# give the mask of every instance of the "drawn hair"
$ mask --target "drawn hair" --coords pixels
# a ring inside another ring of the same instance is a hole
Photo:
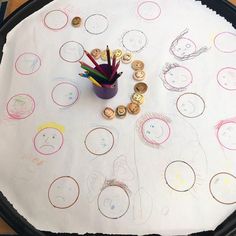
[[[179,34],[173,42],[172,42],[169,50],[172,55],[177,59],[183,61],[187,60],[192,59],[207,51],[209,48],[205,47],[207,46],[202,47],[194,52],[188,55],[185,55],[181,57],[177,56],[173,51],[173,48],[178,44],[179,40],[183,38],[184,35],[188,33],[188,31],[190,30],[186,29],[184,31]]]

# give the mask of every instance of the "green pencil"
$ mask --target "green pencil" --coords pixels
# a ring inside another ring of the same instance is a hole
[[[86,70],[92,74],[93,74],[107,81],[108,81],[108,78],[106,77],[102,74],[96,70],[94,69],[92,69],[84,65],[81,65],[82,68]]]

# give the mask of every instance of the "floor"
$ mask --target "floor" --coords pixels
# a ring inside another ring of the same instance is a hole
[[[8,0],[8,3],[6,11],[5,17],[9,15],[10,14],[21,5],[27,1],[29,0]],[[15,233],[0,217],[0,234],[14,235]],[[232,4],[236,5],[236,0],[229,0],[229,2],[234,3]],[[5,1],[7,0],[3,0],[3,2]]]

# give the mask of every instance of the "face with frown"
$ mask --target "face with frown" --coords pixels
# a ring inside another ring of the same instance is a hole
[[[34,139],[34,144],[36,151],[43,155],[50,155],[55,153],[59,151],[62,146],[64,141],[63,136],[63,135],[58,129],[54,128],[45,128],[43,129],[37,133]]]

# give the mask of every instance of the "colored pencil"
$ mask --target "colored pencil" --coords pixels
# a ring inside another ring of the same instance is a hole
[[[111,62],[110,51],[108,45],[107,46],[106,50],[107,56],[107,60],[108,64],[110,67],[111,69]]]
[[[112,61],[112,73],[114,71],[116,63],[116,56],[114,54]]]
[[[82,68],[86,70],[90,73],[99,77],[107,81],[109,79],[106,77],[102,74],[96,70],[95,69],[91,69],[91,68],[84,65],[81,65]]]
[[[95,85],[99,87],[102,87],[102,85],[97,82],[93,77],[89,76],[88,79]]]
[[[116,73],[119,67],[120,63],[120,60],[116,65],[113,71],[112,72],[111,77],[110,75],[109,81],[113,81],[112,80]]]
[[[115,83],[115,81],[124,73],[122,72],[121,72],[117,74],[111,82],[111,84]]]
[[[84,51],[87,56],[95,66],[97,70],[105,76],[107,76],[107,74],[95,60],[92,56],[93,55],[90,55],[85,49]]]

